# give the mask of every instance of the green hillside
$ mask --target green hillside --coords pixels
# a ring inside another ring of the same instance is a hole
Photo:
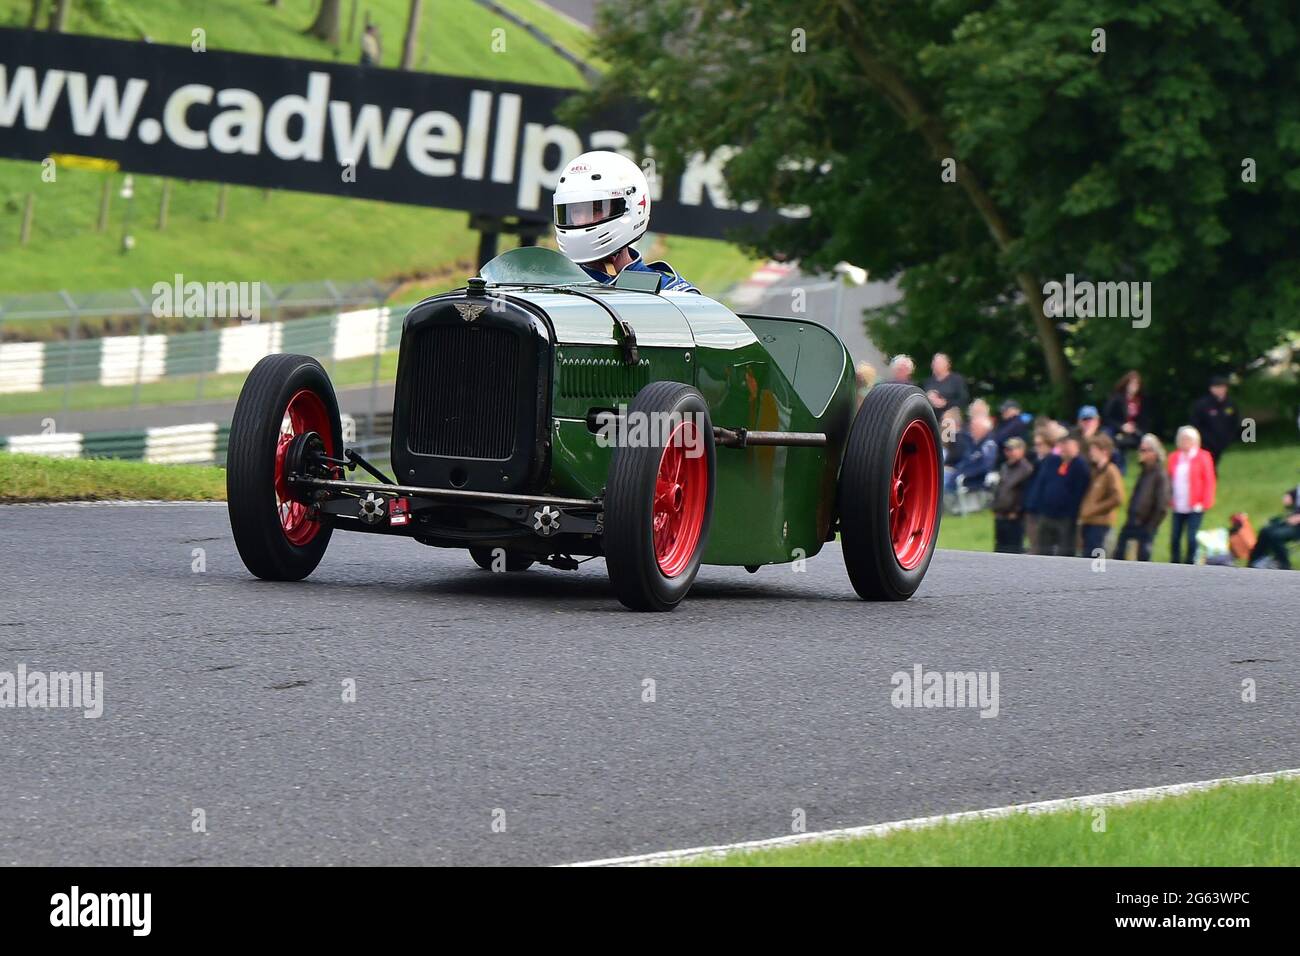
[[[372,201],[230,186],[224,220],[217,217],[218,184],[175,181],[166,231],[157,229],[162,179],[137,175],[131,204],[119,197],[122,174],[60,168],[56,183],[42,182],[38,163],[0,160],[0,292],[77,291],[147,286],[178,272],[195,281],[268,281],[416,277],[437,284],[472,269],[477,236],[467,228],[467,213]],[[282,0],[278,8],[257,0],[74,0],[67,27],[74,32],[189,45],[193,29],[205,29],[208,48],[352,62],[357,59],[357,40],[346,41],[352,3],[344,0],[342,52],[305,34],[319,0]],[[544,44],[471,0],[442,0],[424,4],[418,68],[437,72],[566,86],[581,84],[579,71]],[[715,293],[749,273],[751,260],[723,242],[671,240],[666,251],[680,271]],[[385,66],[398,65],[409,0],[358,0],[356,38],[366,13],[379,25]],[[567,48],[585,54],[586,30],[534,0],[509,0],[505,7],[539,25]],[[30,0],[0,0],[0,26],[25,27]],[[21,216],[29,194],[35,199],[32,238],[27,246],[18,245]],[[96,231],[101,192],[106,176],[113,192],[107,229]],[[505,51],[491,52],[492,30],[505,29]],[[121,249],[128,214],[135,247],[126,254]]]

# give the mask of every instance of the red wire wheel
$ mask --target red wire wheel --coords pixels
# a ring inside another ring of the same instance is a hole
[[[661,456],[655,486],[652,521],[655,558],[660,570],[666,577],[673,578],[681,574],[689,564],[700,539],[706,510],[709,477],[707,465],[694,423],[687,421],[676,426]]]
[[[713,507],[716,469],[713,430],[704,398],[696,389],[684,383],[662,381],[649,383],[636,396],[627,410],[627,443],[615,443],[605,492],[602,547],[610,580],[622,605],[638,611],[672,611],[681,601],[694,583],[706,548]],[[650,424],[647,441],[632,440],[637,428],[630,424],[641,417]]]
[[[293,394],[286,407],[277,441],[274,482],[279,518],[285,537],[295,546],[303,546],[309,543],[320,530],[320,524],[311,516],[309,506],[292,497],[286,481],[285,460],[288,448],[295,437],[315,431],[324,441],[327,456],[334,457],[335,452],[329,415],[320,396],[312,390],[303,387]]]
[[[901,567],[907,570],[915,569],[926,556],[937,531],[937,513],[940,496],[939,475],[936,468],[937,448],[929,427],[921,421],[915,420],[908,424],[899,440],[894,456],[889,501],[889,519],[890,535],[896,559]]]
[[[322,558],[333,531],[332,523],[312,515],[309,504],[297,498],[287,480],[290,463],[304,444],[300,436],[315,432],[326,454],[337,458],[343,448],[341,421],[335,394],[325,369],[312,357],[285,353],[266,356],[250,371],[236,405],[229,434],[226,477],[228,510],[232,532],[240,556],[248,570],[262,579],[279,581],[300,580],[312,573]]]
[[[867,600],[905,600],[915,592],[925,575],[937,544],[942,496],[939,432],[934,410],[919,387],[886,382],[869,390],[850,428],[841,465],[838,493],[841,545],[849,577],[858,595]]]

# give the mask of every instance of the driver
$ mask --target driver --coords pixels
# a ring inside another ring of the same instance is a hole
[[[553,200],[554,221],[559,249],[593,278],[610,285],[622,271],[657,272],[665,276],[663,291],[700,292],[662,260],[647,264],[632,244],[645,234],[649,224],[651,201],[647,177],[634,162],[621,154],[609,150],[583,153],[566,165],[560,176]]]

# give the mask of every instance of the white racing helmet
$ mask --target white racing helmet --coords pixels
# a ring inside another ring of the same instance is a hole
[[[581,264],[599,261],[637,240],[648,228],[651,204],[648,180],[636,163],[621,154],[610,151],[595,151],[582,154],[568,163],[561,173],[553,198],[554,223],[559,250],[575,262]]]

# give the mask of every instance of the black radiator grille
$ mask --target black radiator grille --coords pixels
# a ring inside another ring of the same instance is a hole
[[[504,460],[511,458],[515,446],[518,403],[520,341],[517,335],[505,329],[459,325],[430,325],[416,335],[410,368],[408,447],[412,453],[450,457]]]

